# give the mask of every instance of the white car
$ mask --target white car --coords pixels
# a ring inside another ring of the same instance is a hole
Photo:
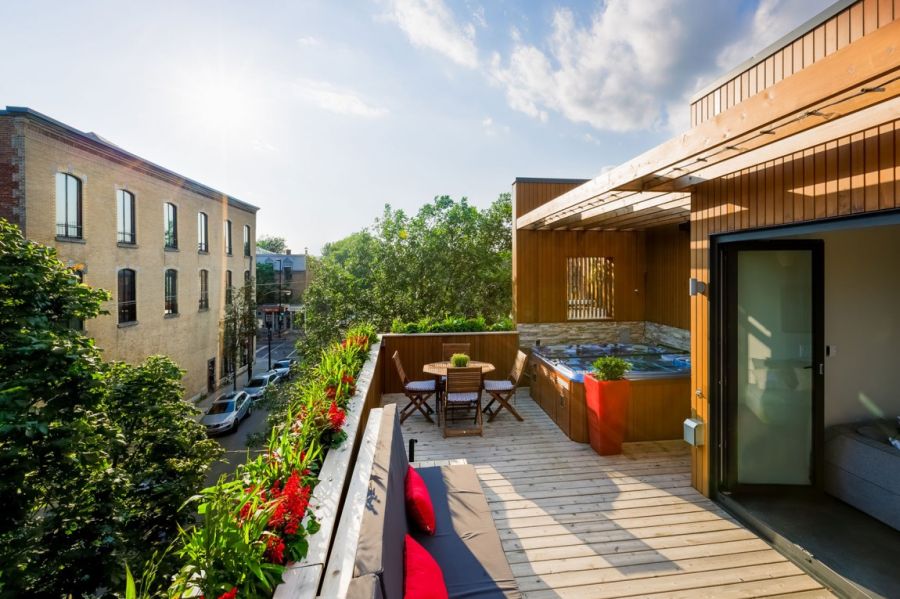
[[[244,388],[244,392],[248,394],[253,401],[257,401],[262,398],[267,388],[278,380],[279,376],[277,372],[273,370],[266,373],[254,376]]]
[[[297,363],[296,359],[288,358],[290,359],[283,359],[273,363],[271,372],[276,372],[279,376],[279,380],[288,380],[291,376],[291,368],[293,364]]]

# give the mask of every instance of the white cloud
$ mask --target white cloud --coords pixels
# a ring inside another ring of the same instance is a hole
[[[353,91],[339,88],[327,82],[312,80],[302,80],[294,84],[294,93],[300,98],[322,109],[339,114],[367,118],[379,118],[388,114],[388,110],[368,103]]]
[[[488,137],[494,137],[500,134],[508,134],[511,128],[507,125],[501,125],[496,123],[492,117],[488,116],[481,120],[481,123],[483,131]]]
[[[302,46],[317,46],[321,44],[321,40],[314,36],[304,36],[297,39],[297,43]]]
[[[626,0],[603,1],[585,22],[578,22],[573,12],[565,8],[555,10],[550,35],[539,43],[525,40],[517,29],[512,34],[513,49],[506,58],[495,52],[488,68],[492,80],[504,89],[510,107],[545,122],[552,113],[599,130],[621,131],[685,127],[689,120],[689,96],[708,81],[738,63],[815,13],[812,0],[762,0],[749,23],[737,3],[712,0],[660,0],[651,3]]]
[[[453,14],[442,0],[390,0],[390,17],[404,32],[409,40],[414,46],[431,49],[445,56],[461,66],[475,69],[478,65],[478,54],[475,42],[475,27],[471,22],[460,26]]]

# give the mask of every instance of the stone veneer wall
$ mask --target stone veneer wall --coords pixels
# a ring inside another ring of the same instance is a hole
[[[645,337],[646,341],[654,344],[660,344],[686,351],[690,351],[690,331],[688,330],[649,321],[645,323]]]
[[[587,321],[583,322],[537,323],[520,323],[516,326],[520,336],[519,341],[521,347],[532,347],[538,339],[542,345],[596,343],[642,343],[663,344],[686,351],[690,351],[690,331],[656,323],[641,321]]]

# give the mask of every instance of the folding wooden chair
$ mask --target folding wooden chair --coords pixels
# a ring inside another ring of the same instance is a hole
[[[448,368],[446,388],[443,401],[444,420],[443,437],[454,436],[463,436],[475,434],[482,435],[482,414],[481,407],[482,373],[480,367],[466,367],[462,368]],[[449,412],[453,411],[466,410],[475,408],[474,426],[465,428],[449,427]]]
[[[524,420],[509,402],[515,395],[519,380],[525,368],[527,357],[522,351],[519,351],[516,358],[513,368],[506,380],[484,380],[484,390],[492,397],[484,409],[485,413],[489,414],[489,418],[488,422],[492,422],[503,408],[508,409],[517,420],[522,421]],[[492,411],[491,406],[497,401],[499,405]]]
[[[422,380],[410,381],[404,371],[398,350],[393,355],[393,360],[404,389],[404,393],[410,401],[400,412],[400,420],[402,424],[415,410],[419,410],[428,421],[432,423],[434,422],[429,414],[435,411],[427,404],[427,400],[436,392],[435,380]]]
[[[453,354],[463,354],[470,355],[470,343],[444,343],[442,346],[442,361],[449,361]]]

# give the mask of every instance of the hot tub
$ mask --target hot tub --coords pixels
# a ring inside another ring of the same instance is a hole
[[[612,343],[598,344],[536,346],[532,349],[532,397],[572,440],[588,443],[583,377],[590,371],[593,361],[602,356],[618,356],[629,362],[633,366],[626,376],[632,383],[632,396],[628,411],[625,442],[675,439],[681,438],[683,421],[690,416],[690,357],[687,352],[661,345]]]

